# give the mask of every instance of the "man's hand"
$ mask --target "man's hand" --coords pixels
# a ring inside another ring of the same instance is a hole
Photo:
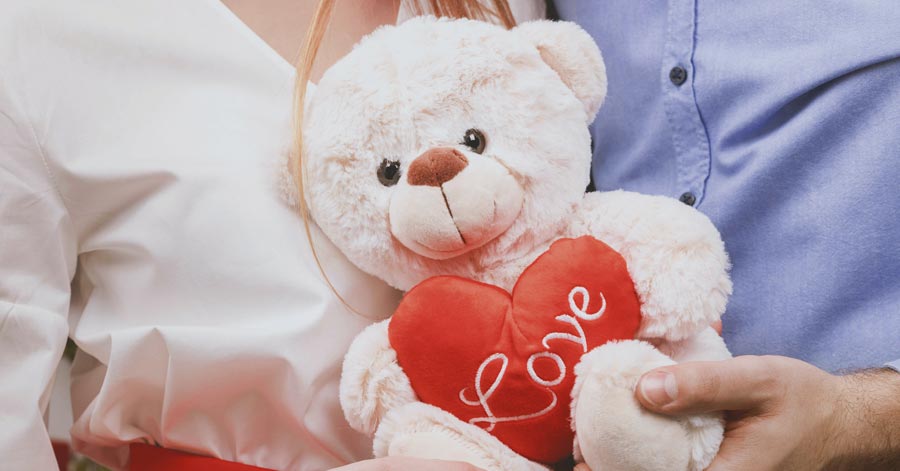
[[[447,471],[481,471],[480,469],[470,464],[459,462],[429,460],[416,458],[400,457],[385,457],[387,458],[372,459],[359,462],[333,469],[332,471],[418,471],[422,470]]]
[[[846,376],[834,376],[799,360],[775,356],[743,356],[727,361],[686,363],[653,370],[642,377],[636,389],[636,397],[648,410],[669,415],[727,410],[725,439],[709,470],[795,470],[842,469],[900,469],[900,373],[889,370],[859,373]]]

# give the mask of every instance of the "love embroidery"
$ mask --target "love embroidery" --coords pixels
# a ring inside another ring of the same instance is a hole
[[[542,338],[541,343],[547,350],[531,354],[526,362],[528,375],[537,385],[547,388],[552,396],[551,403],[539,411],[515,416],[501,417],[494,416],[488,402],[501,383],[508,367],[509,359],[505,353],[497,352],[487,357],[479,366],[474,379],[474,388],[477,398],[473,400],[466,397],[466,392],[469,388],[464,388],[459,391],[459,399],[468,406],[481,406],[485,416],[469,419],[470,424],[487,424],[486,431],[492,431],[497,423],[520,421],[540,417],[552,411],[558,405],[558,395],[548,388],[561,384],[567,373],[566,365],[561,356],[550,350],[549,340],[561,340],[573,342],[581,346],[583,352],[588,352],[586,333],[578,320],[591,321],[599,319],[606,310],[607,304],[602,292],[599,293],[602,303],[601,307],[594,313],[588,313],[587,309],[590,302],[590,295],[587,289],[579,286],[572,289],[567,296],[571,314],[561,314],[555,317],[556,320],[573,327],[577,335],[567,332],[549,332]],[[553,360],[557,366],[558,375],[551,379],[543,378],[535,371],[534,362],[541,357]],[[500,369],[487,391],[483,389],[484,371],[492,362],[501,361]],[[581,295],[581,306],[576,304],[575,295]]]
[[[551,463],[571,455],[573,439],[568,405],[574,383],[574,367],[585,353],[607,342],[634,338],[640,323],[640,305],[623,257],[600,240],[587,236],[556,241],[521,274],[511,293],[497,286],[454,276],[441,276],[427,279],[407,292],[389,324],[388,335],[398,361],[418,398],[492,434],[515,451],[534,461]]]

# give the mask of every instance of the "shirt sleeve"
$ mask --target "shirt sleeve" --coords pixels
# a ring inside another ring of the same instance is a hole
[[[34,130],[24,117],[22,98],[6,88],[11,83],[10,70],[0,60],[0,459],[4,469],[56,469],[45,418],[56,367],[61,357],[67,336],[67,314],[69,306],[70,282],[75,268],[77,248],[68,214],[39,149]]]
[[[900,373],[900,359],[899,359],[892,362],[887,363],[886,366]]]

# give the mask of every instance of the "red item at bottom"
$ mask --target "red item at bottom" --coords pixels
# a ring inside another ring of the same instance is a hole
[[[226,461],[210,457],[197,455],[140,443],[131,443],[130,448],[130,458],[129,471],[272,471],[264,468]]]
[[[52,446],[57,462],[60,471],[65,471],[68,469],[68,465],[71,456],[71,452],[69,444],[62,441],[52,440]]]

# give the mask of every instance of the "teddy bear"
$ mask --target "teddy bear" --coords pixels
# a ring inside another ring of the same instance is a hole
[[[635,398],[635,383],[646,371],[683,361],[729,359],[729,351],[711,325],[720,319],[731,291],[728,257],[718,231],[702,213],[672,198],[621,191],[587,192],[592,155],[589,126],[607,94],[607,79],[601,53],[589,35],[573,23],[546,21],[527,22],[511,29],[473,20],[421,17],[374,31],[325,73],[307,104],[303,130],[304,195],[311,217],[332,242],[358,267],[407,293],[393,316],[360,332],[345,357],[339,394],[346,418],[355,429],[373,437],[374,456],[406,456],[463,461],[488,471],[545,469],[571,457],[595,470],[702,470],[712,461],[724,434],[721,414],[665,417],[645,411]]]

